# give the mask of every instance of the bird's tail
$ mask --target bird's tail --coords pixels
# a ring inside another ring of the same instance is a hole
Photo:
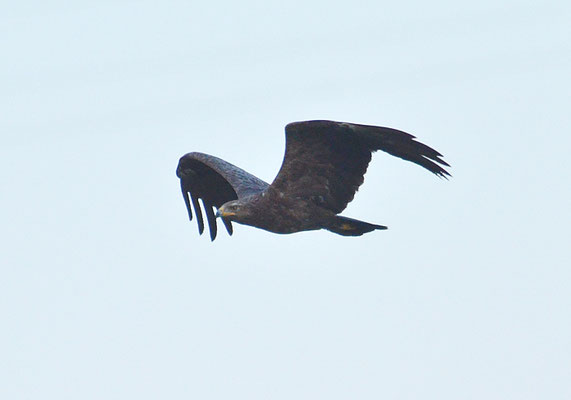
[[[366,233],[370,232],[374,230],[384,230],[388,228],[385,226],[372,224],[365,222],[341,216],[335,216],[329,225],[324,227],[326,229],[337,234],[345,236],[360,236]]]

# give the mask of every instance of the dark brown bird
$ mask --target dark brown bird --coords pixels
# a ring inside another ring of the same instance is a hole
[[[372,224],[338,215],[353,198],[362,182],[373,152],[379,150],[419,165],[440,177],[451,176],[441,165],[449,166],[437,151],[419,142],[410,134],[390,128],[321,120],[289,123],[286,127],[286,150],[282,166],[271,185],[241,169],[217,157],[197,152],[188,153],[180,159],[176,172],[180,180],[183,195],[190,221],[193,217],[191,203],[194,208],[200,235],[204,230],[204,223],[198,199],[202,200],[210,230],[211,241],[215,239],[217,232],[216,217],[220,217],[228,233],[233,234],[231,221],[282,234],[310,230],[325,229],[344,236],[358,236],[379,229],[387,229],[386,226]],[[212,207],[217,207],[216,215]]]

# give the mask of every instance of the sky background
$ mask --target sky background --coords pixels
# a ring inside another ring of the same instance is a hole
[[[0,399],[567,399],[571,398],[571,168],[569,163],[571,114],[571,5],[562,1],[401,2],[263,1],[100,1],[19,1],[3,7],[0,16],[0,225]],[[213,243],[188,220],[175,172],[179,156],[194,150],[220,156],[271,183],[281,164],[288,121],[326,119],[387,126],[407,131],[439,151],[451,165],[452,180],[439,179],[418,166],[379,152],[374,157],[362,188],[343,215],[389,226],[389,230],[349,239],[321,230],[285,236],[237,225],[231,238],[222,231]]]

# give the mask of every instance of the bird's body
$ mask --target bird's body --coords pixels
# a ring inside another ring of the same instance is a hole
[[[201,153],[188,153],[180,159],[177,171],[189,216],[192,221],[192,203],[198,221],[199,233],[203,233],[204,223],[198,200],[202,199],[210,230],[212,240],[216,237],[217,229],[213,207],[217,208],[228,233],[232,234],[231,221],[260,228],[271,232],[283,234],[309,230],[326,229],[344,236],[358,236],[376,229],[386,229],[386,227],[352,219],[338,215],[353,198],[364,177],[372,152],[382,150],[396,156],[418,164],[440,176],[450,175],[437,163],[448,165],[434,149],[414,140],[414,136],[404,132],[388,128],[329,121],[307,121],[289,124],[286,128],[286,151],[281,169],[271,185],[235,166],[216,157]]]
[[[270,187],[268,189],[260,193],[244,199],[245,203],[255,211],[251,215],[255,216],[255,220],[245,219],[235,221],[249,225],[253,225],[259,228],[275,233],[286,234],[301,231],[314,230],[323,228],[328,220],[336,215],[333,212],[317,205],[305,199],[298,199],[288,196]],[[259,213],[258,210],[266,210],[267,212]]]

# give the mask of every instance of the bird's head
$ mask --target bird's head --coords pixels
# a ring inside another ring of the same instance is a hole
[[[251,215],[252,214],[248,203],[243,203],[238,200],[234,200],[223,204],[222,206],[218,208],[216,215],[217,217],[221,217],[228,220],[239,222],[246,222]]]

